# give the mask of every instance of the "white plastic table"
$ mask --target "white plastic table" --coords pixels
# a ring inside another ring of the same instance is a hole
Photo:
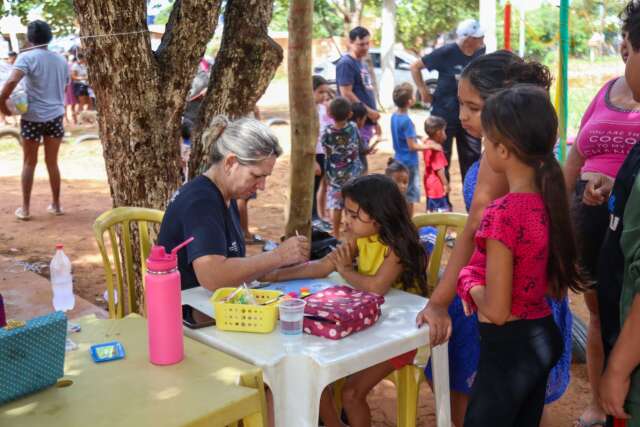
[[[382,316],[376,324],[369,328],[340,340],[331,340],[306,334],[292,338],[282,335],[277,328],[271,333],[265,334],[220,331],[215,327],[196,329],[185,328],[185,334],[190,337],[259,367],[263,370],[264,379],[273,393],[276,423],[277,427],[318,427],[320,393],[329,384],[339,379],[424,345],[429,341],[428,325],[418,329],[415,325],[416,314],[425,306],[427,299],[397,290],[392,290],[385,295],[385,302],[382,307]],[[437,427],[450,427],[448,352],[446,344],[432,348]],[[182,292],[182,303],[191,305],[209,315],[214,313],[209,299],[213,293],[199,286]]]

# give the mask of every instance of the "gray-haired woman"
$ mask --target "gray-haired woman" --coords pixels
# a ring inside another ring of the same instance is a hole
[[[201,286],[211,290],[226,286],[236,286],[245,282],[250,282],[277,268],[302,262],[308,260],[309,246],[307,238],[295,236],[285,241],[274,251],[246,257],[243,232],[240,223],[236,199],[246,198],[258,190],[264,190],[267,178],[271,174],[277,158],[282,151],[274,134],[264,125],[255,119],[245,118],[230,122],[222,115],[213,119],[203,137],[211,148],[210,167],[201,175],[184,185],[174,194],[167,207],[157,242],[169,250],[193,235],[194,241],[178,254],[178,263],[183,289]]]

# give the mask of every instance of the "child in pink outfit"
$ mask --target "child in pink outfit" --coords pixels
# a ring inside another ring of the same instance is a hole
[[[475,309],[475,305],[468,292],[475,286],[486,284],[486,269],[487,259],[486,244],[489,239],[499,241],[513,253],[513,275],[511,313],[521,319],[538,319],[552,314],[545,297],[547,290],[547,263],[548,259],[549,221],[542,196],[538,193],[508,193],[507,195],[494,201],[485,209],[482,221],[475,237],[476,248],[468,265],[461,270],[458,279],[458,292],[462,299]]]
[[[538,427],[542,416],[549,373],[563,353],[563,341],[546,298],[548,294],[557,300],[565,296],[568,288],[578,291],[586,289],[576,262],[576,253],[562,171],[552,152],[557,139],[558,120],[547,92],[538,86],[522,84],[501,91],[487,98],[481,113],[484,157],[493,172],[505,175],[510,193],[492,202],[484,211],[482,221],[475,235],[475,250],[469,263],[460,272],[456,289],[467,315],[477,311],[480,348],[478,367],[464,421],[464,427],[502,426],[507,427]]]
[[[448,162],[442,148],[442,144],[446,141],[446,121],[438,116],[430,116],[425,120],[424,127],[429,140],[426,143],[432,142],[428,145],[436,145],[440,149],[434,148],[428,149],[423,151],[423,158],[425,166],[425,170],[423,181],[427,198],[427,212],[451,212],[451,207],[448,199],[449,185],[445,172]]]

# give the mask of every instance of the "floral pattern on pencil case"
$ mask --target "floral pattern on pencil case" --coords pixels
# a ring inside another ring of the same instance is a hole
[[[373,293],[354,289],[347,286],[336,286],[317,293],[307,298],[303,328],[306,333],[331,339],[339,339],[367,328],[374,324],[381,316],[381,306],[384,302],[384,297]]]

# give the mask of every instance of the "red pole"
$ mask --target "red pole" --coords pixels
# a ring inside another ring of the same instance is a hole
[[[506,1],[504,11],[504,48],[507,50],[511,50],[511,44],[510,40],[511,34],[511,5],[509,1]]]

